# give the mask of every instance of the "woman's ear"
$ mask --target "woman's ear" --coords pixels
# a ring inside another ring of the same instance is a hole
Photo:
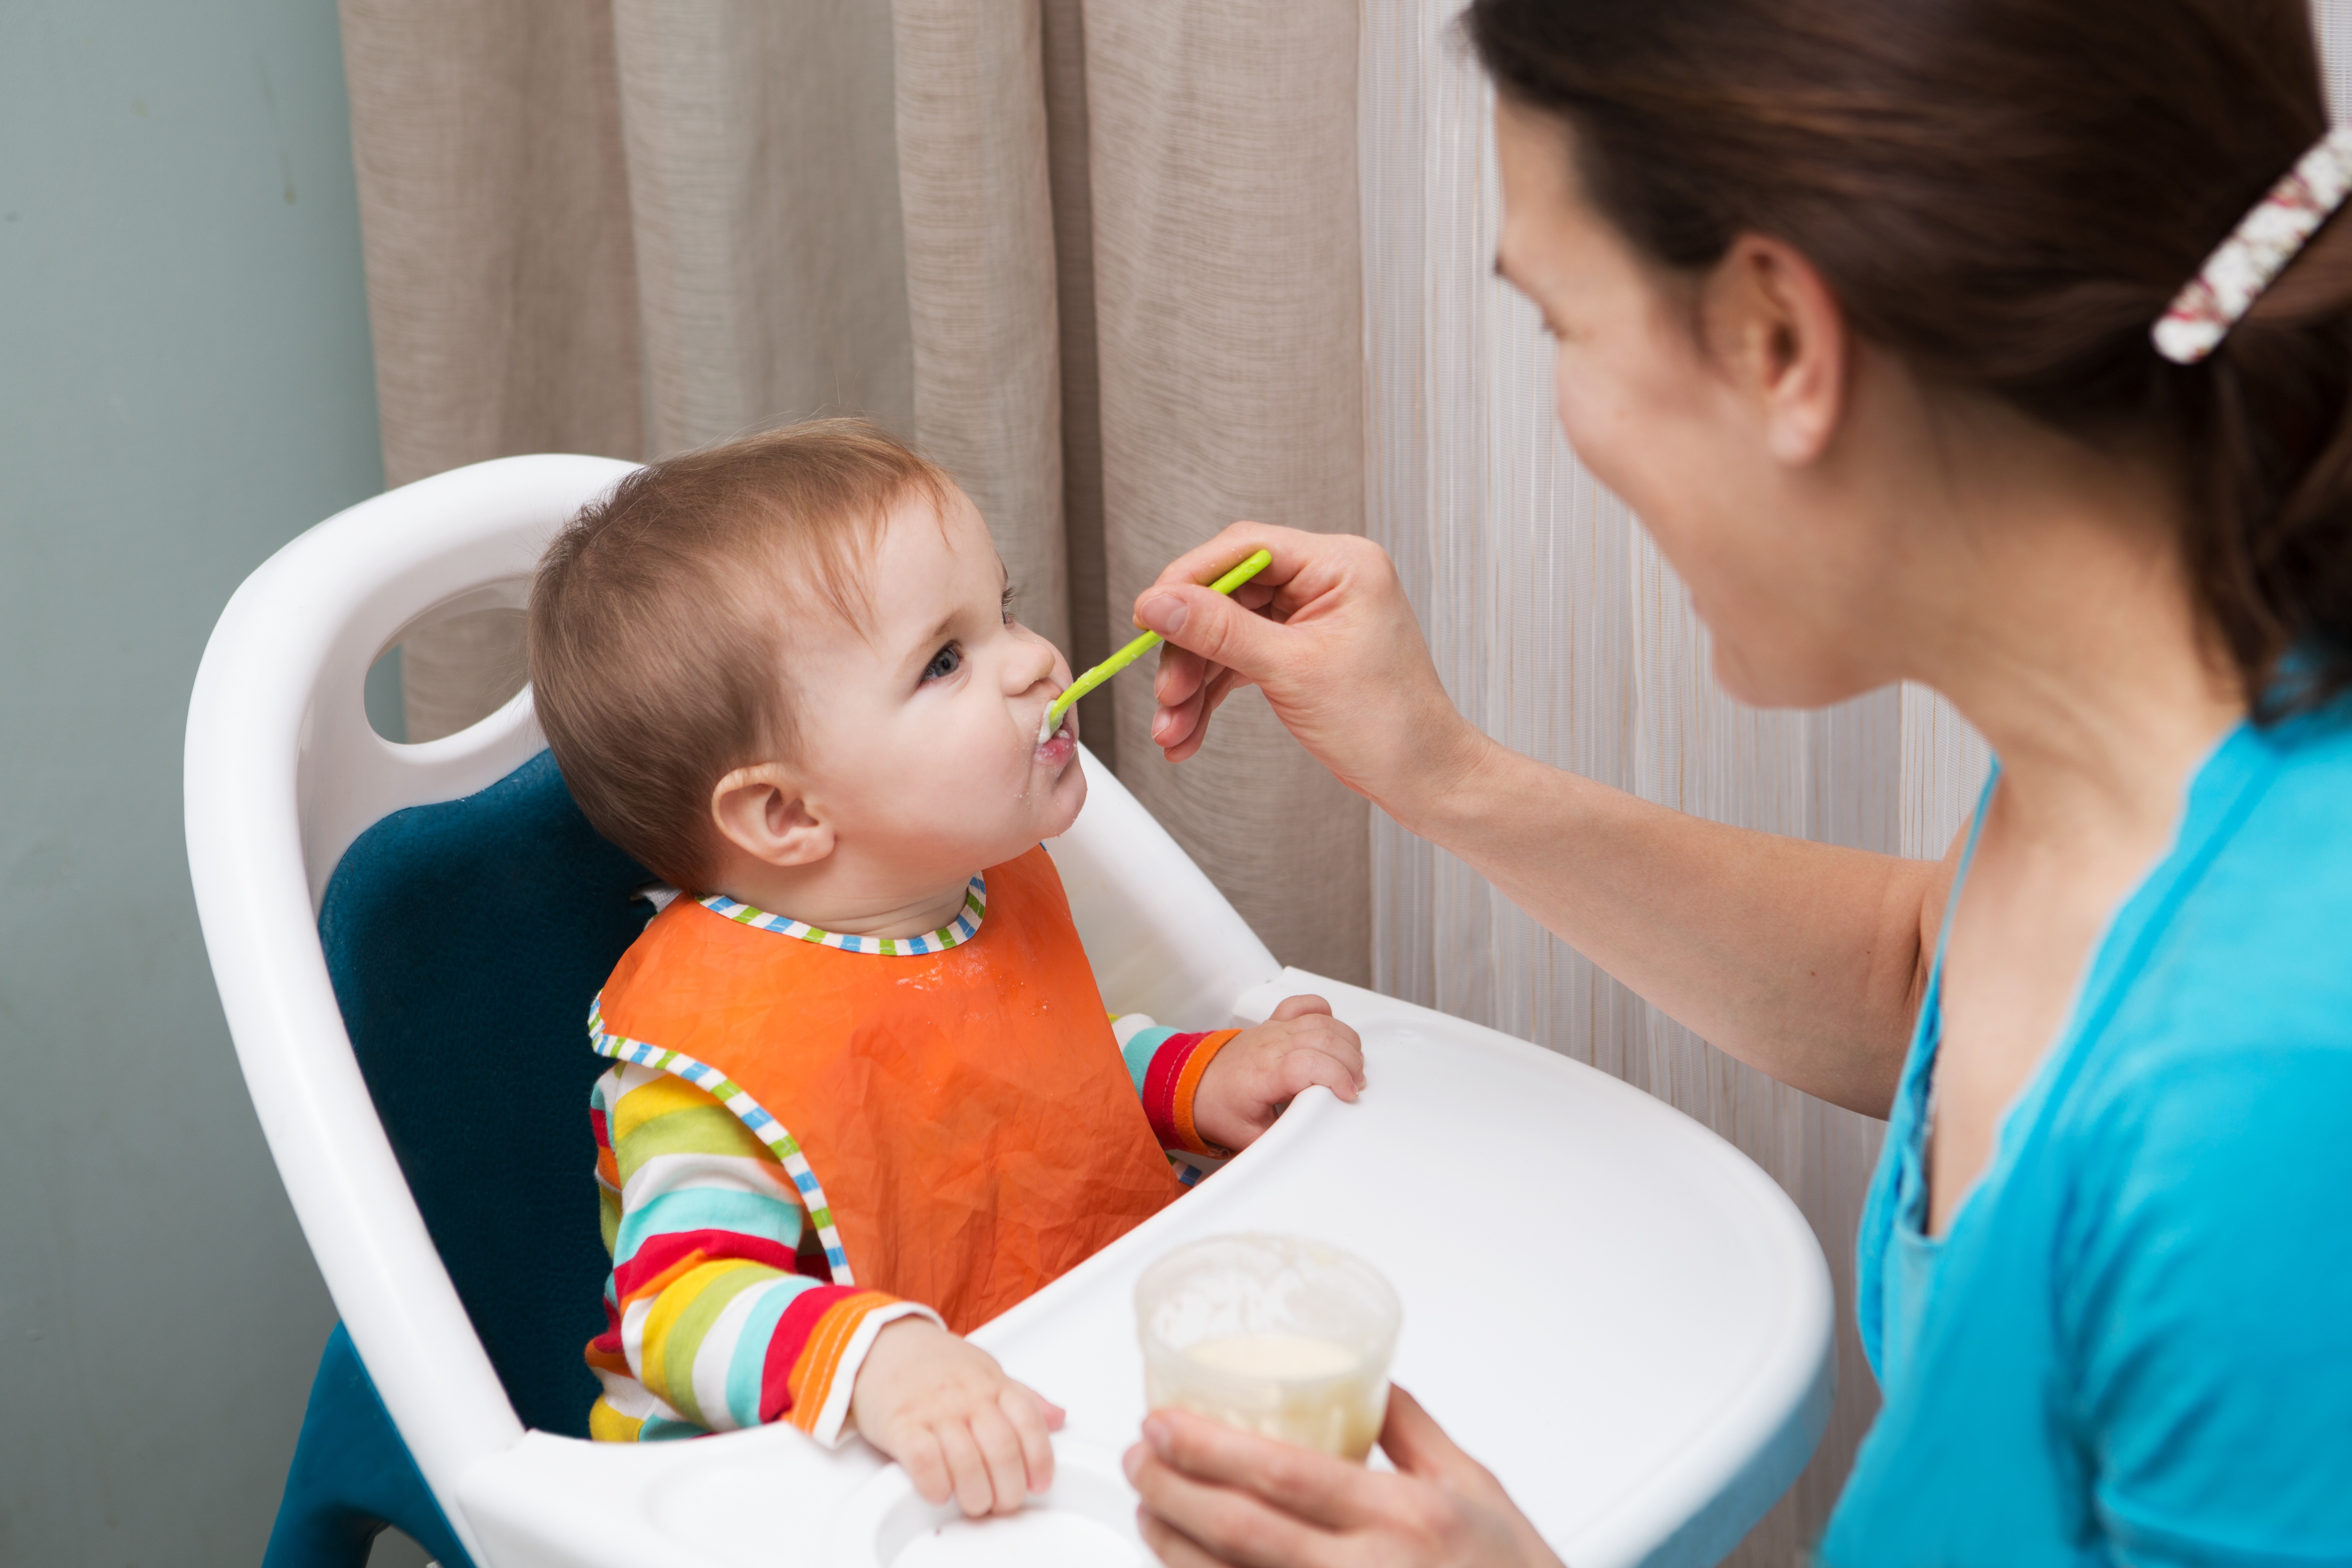
[[[779,764],[766,763],[735,770],[718,782],[711,795],[711,815],[718,832],[740,851],[761,862],[783,868],[814,865],[831,855],[835,846],[834,829],[812,812],[791,771]]]
[[[1770,455],[1782,465],[1800,468],[1817,461],[1829,447],[1844,416],[1851,332],[1828,282],[1801,253],[1780,240],[1748,233],[1737,239],[1709,282],[1709,337],[1728,358],[1743,391],[1756,398]]]

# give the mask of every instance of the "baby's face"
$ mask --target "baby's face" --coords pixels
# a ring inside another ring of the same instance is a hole
[[[1072,679],[1060,652],[1013,617],[1004,569],[978,511],[960,489],[952,489],[944,516],[919,491],[892,509],[864,584],[870,608],[866,636],[824,614],[795,617],[804,632],[786,639],[801,743],[797,767],[813,811],[833,826],[840,853],[889,879],[955,880],[1013,857],[1069,827],[1086,798],[1075,718],[1043,746],[1035,740],[1045,710]]]

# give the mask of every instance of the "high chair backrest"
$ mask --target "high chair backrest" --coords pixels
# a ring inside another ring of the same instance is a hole
[[[439,1256],[520,1418],[528,1426],[584,1438],[596,1386],[581,1350],[604,1326],[599,1303],[609,1262],[598,1227],[588,1117],[589,1086],[608,1063],[587,1050],[583,1023],[591,1000],[653,911],[636,894],[650,874],[590,828],[545,751],[501,780],[464,799],[403,808],[367,828],[344,854],[325,891],[318,925],[346,1031],[380,1121]]]
[[[258,1117],[315,1258],[380,1394],[442,1507],[457,1521],[457,1478],[520,1438],[523,1424],[577,1432],[590,1386],[577,1357],[599,1321],[584,1091],[600,1066],[579,1034],[586,998],[646,912],[625,897],[645,874],[586,829],[543,752],[528,690],[464,732],[413,746],[384,742],[367,723],[362,690],[371,664],[428,616],[524,604],[530,573],[552,532],[631,468],[614,459],[540,455],[475,464],[370,500],[307,531],[258,569],[228,605],[208,646],[191,702],[186,756],[186,822],[193,884],[216,981]],[[1076,829],[1051,846],[1110,1005],[1191,1024],[1222,1023],[1237,995],[1277,974],[1280,966],[1201,872],[1107,771],[1086,757],[1091,799]]]

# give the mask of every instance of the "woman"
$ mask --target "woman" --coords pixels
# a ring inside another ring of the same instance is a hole
[[[1991,741],[2001,763],[1970,827],[1935,867],[1773,837],[1690,819],[1510,753],[1472,730],[1445,700],[1389,562],[1365,542],[1243,525],[1170,567],[1136,615],[1169,638],[1153,738],[1181,762],[1234,686],[1254,681],[1311,752],[1412,830],[1463,857],[1549,928],[1722,1048],[1804,1090],[1891,1121],[1860,1238],[1859,1321],[1885,1401],[1822,1548],[1835,1564],[2352,1562],[2352,224],[2323,218],[2352,175],[2352,139],[2332,143],[2304,0],[1475,0],[1467,28],[1500,89],[1501,272],[1545,312],[1562,428],[1591,469],[1627,500],[1688,583],[1726,689],[1759,706],[1822,706],[1906,678],[1943,690]],[[1552,1563],[1498,1487],[1400,1393],[1384,1441],[1402,1474],[1376,1474],[1162,1412],[1130,1457],[1152,1545],[1171,1566]],[[1276,562],[1234,605],[1192,584],[1258,542]],[[2215,253],[2305,154],[2309,182]]]

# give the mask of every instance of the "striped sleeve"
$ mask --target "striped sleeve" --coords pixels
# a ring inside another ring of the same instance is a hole
[[[1237,1029],[1189,1033],[1160,1026],[1143,1014],[1115,1018],[1112,1029],[1153,1131],[1164,1150],[1221,1159],[1232,1153],[1201,1138],[1193,1122],[1193,1103],[1202,1077],[1217,1054],[1241,1032]]]
[[[814,1242],[791,1179],[766,1145],[705,1090],[656,1068],[622,1062],[597,1080],[591,1103],[604,1232],[614,1265],[605,1288],[606,1329],[588,1347],[587,1360],[604,1389],[591,1415],[592,1437],[643,1442],[786,1421],[830,1445],[844,1439],[856,1369],[881,1327],[903,1316],[937,1314],[881,1292],[831,1284]]]

